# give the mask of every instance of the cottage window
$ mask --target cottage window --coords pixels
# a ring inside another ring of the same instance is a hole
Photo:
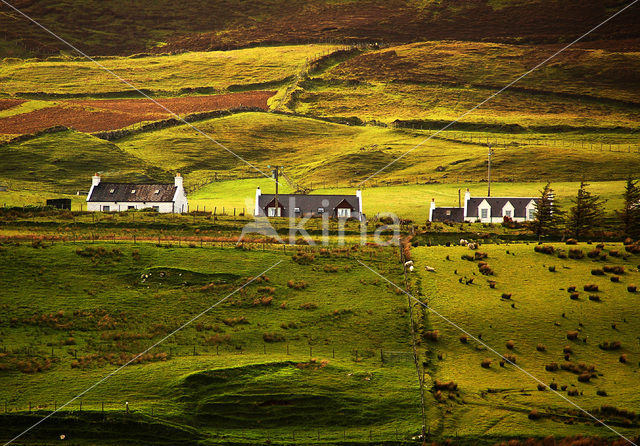
[[[160,192],[159,188],[158,190],[157,188],[154,193],[155,194],[159,194]]]
[[[510,210],[505,210],[505,214],[503,214],[507,217],[511,218],[512,216],[512,211]]]
[[[134,189],[132,189],[131,192],[133,194],[137,191]]]
[[[338,217],[341,218],[350,218],[351,216],[351,209],[349,208],[338,208],[337,213]]]
[[[319,207],[318,210],[318,214],[322,214],[324,213],[324,209],[323,207]]]
[[[529,220],[533,220],[535,218],[536,210],[534,209],[529,209]]]
[[[451,214],[451,210],[447,210],[446,213],[447,216],[450,216]]]
[[[102,210],[104,211],[102,212],[109,212],[110,210],[110,206],[106,205],[104,205]]]
[[[135,209],[135,206],[131,205],[129,205],[128,208],[129,210],[134,209]]]
[[[481,218],[484,219],[488,218],[488,209],[484,208],[486,209],[481,209]]]
[[[115,190],[113,187],[112,189],[110,189],[109,193],[112,194],[116,191]]]
[[[295,207],[294,209],[294,213],[300,213],[300,209],[299,207]]]
[[[274,207],[270,207],[267,209],[267,213],[268,217],[270,217],[281,216],[282,208],[278,207],[278,211],[276,216],[276,208]]]

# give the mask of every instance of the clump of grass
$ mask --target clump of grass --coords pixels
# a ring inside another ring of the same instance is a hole
[[[546,391],[547,387],[546,385],[542,384],[538,384],[537,387],[538,391]]]
[[[474,260],[482,260],[488,258],[488,254],[486,252],[476,251],[474,254]]]
[[[600,269],[592,269],[591,272],[591,274],[597,276],[601,276],[605,274],[604,270]]]
[[[490,368],[492,363],[492,360],[487,358],[488,359],[483,359],[481,363],[481,367],[486,368]]]
[[[573,238],[570,238],[565,241],[566,245],[577,245],[578,241],[577,240]]]
[[[579,333],[578,331],[569,331],[568,333],[567,331],[566,338],[569,340],[577,340]]]
[[[473,261],[475,260],[475,257],[471,255],[467,254],[465,254],[461,256],[461,258],[462,260]]]
[[[577,248],[573,248],[568,250],[568,257],[572,259],[578,260],[584,258],[584,253],[581,249]]]
[[[563,353],[566,354],[572,354],[573,352],[572,347],[569,345],[567,345],[563,347]]]
[[[485,262],[480,262],[478,265],[479,270],[481,274],[486,275],[493,275],[494,273],[493,269]]]
[[[569,389],[567,392],[568,396],[579,396],[579,391],[576,389]]]
[[[496,282],[494,281],[489,281],[489,287],[493,289],[495,289],[496,285]]]
[[[619,361],[620,363],[624,363],[623,364],[628,362],[628,358],[627,354],[622,354],[621,356],[620,354]]]
[[[552,381],[549,385],[549,389],[550,388],[553,390],[557,390],[558,388],[558,387],[557,383],[553,382]]]
[[[635,284],[631,284],[627,286],[627,288],[628,292],[635,293],[637,292],[637,286]]]
[[[579,298],[579,293],[575,292],[570,294],[570,299],[574,300],[578,300]]]
[[[247,318],[243,316],[239,316],[239,317],[222,319],[222,321],[225,325],[233,327],[232,326],[249,324],[250,323]]]
[[[576,291],[577,287],[575,286],[571,286],[567,288],[567,290],[569,293],[574,292]]]
[[[599,396],[603,396],[604,397],[608,396],[607,392],[604,390],[598,389],[600,390],[597,390],[596,394]]]
[[[610,279],[610,281],[615,283],[619,283],[621,278],[618,276],[611,276]]]
[[[587,255],[590,258],[596,258],[600,256],[601,255],[601,251],[599,249],[595,249],[588,252]]]
[[[505,354],[504,357],[506,360],[513,364],[515,364],[517,360],[517,358],[515,355]]]
[[[548,268],[549,272],[556,272],[556,267],[554,266],[549,266]]]
[[[292,256],[292,260],[299,264],[304,265],[306,265],[312,263],[315,259],[314,255],[315,254],[298,251],[300,252],[298,252]]]
[[[294,329],[298,328],[298,326],[296,322],[291,321],[291,322],[281,324],[280,327],[284,329]]]
[[[264,286],[263,287],[259,287],[257,291],[261,293],[264,293],[272,295],[276,292],[274,291],[276,291],[274,287]]]
[[[461,335],[459,339],[461,343],[466,344],[468,343],[469,339],[470,338],[466,335]]]
[[[535,409],[532,409],[528,415],[528,418],[531,420],[537,420],[541,418],[541,416],[537,410]]]
[[[329,273],[334,273],[338,272],[339,268],[337,266],[331,265],[324,265],[323,270],[324,272]]]
[[[515,342],[513,340],[509,340],[508,342],[507,340],[506,347],[507,349],[512,350],[515,348]]]
[[[310,302],[307,302],[300,305],[300,308],[306,310],[314,310],[318,308],[318,305],[314,303]]]
[[[502,294],[501,298],[506,300],[510,300],[512,296],[512,294],[510,293],[502,293]]]
[[[591,292],[595,292],[599,291],[599,286],[596,284],[587,284],[583,286],[584,291]]]
[[[270,306],[272,303],[273,299],[274,298],[270,296],[267,296],[263,297],[254,299],[253,304],[253,306],[260,306],[258,305],[266,306]]]
[[[620,257],[620,252],[617,250],[609,250],[609,252],[608,252],[611,257]]]
[[[546,350],[546,346],[543,344],[537,344],[536,349],[539,352],[545,352]]]
[[[429,341],[436,342],[440,340],[441,336],[439,332],[439,330],[435,329],[433,330],[429,330],[424,333],[424,339]]]
[[[600,302],[601,300],[600,296],[596,295],[589,295],[588,297],[590,301]]]
[[[277,342],[283,342],[286,340],[284,336],[278,333],[265,333],[264,332],[263,337],[264,342],[272,343]]]
[[[219,345],[224,343],[228,343],[232,340],[230,335],[225,335],[215,334],[213,335],[208,337],[203,341],[207,344],[214,345]]]
[[[559,368],[558,364],[554,362],[551,363],[546,365],[545,366],[545,370],[548,371],[553,372],[558,370]]]
[[[578,381],[584,383],[589,382],[592,377],[592,374],[588,373],[583,373],[578,376]]]
[[[456,391],[458,388],[458,384],[453,381],[444,382],[444,381],[435,380],[433,387],[436,391],[437,390]]]
[[[308,284],[304,281],[298,281],[290,280],[287,282],[287,286],[292,289],[299,290],[307,288]]]
[[[623,275],[625,271],[625,270],[624,266],[616,265],[606,265],[603,267],[603,271],[608,273],[612,273],[618,275]]]
[[[621,349],[622,345],[620,341],[604,341],[599,344],[599,348],[606,351],[612,351]]]
[[[534,247],[534,251],[540,253],[552,255],[550,254],[554,254],[555,250],[553,246],[549,245],[538,245]]]

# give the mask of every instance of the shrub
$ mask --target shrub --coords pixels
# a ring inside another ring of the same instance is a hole
[[[579,333],[578,331],[569,331],[568,333],[567,331],[566,338],[569,340],[577,340]]]
[[[541,418],[541,416],[537,410],[535,409],[532,409],[528,415],[528,418],[531,420],[537,420]]]
[[[563,347],[563,353],[566,354],[572,354],[573,352],[572,347],[569,345],[567,345]]]
[[[589,382],[592,377],[592,374],[586,372],[581,374],[578,377],[578,381],[581,382]]]
[[[545,366],[545,370],[548,371],[553,372],[558,370],[559,368],[558,364],[554,362],[551,363],[546,365]]]
[[[620,277],[618,276],[612,276],[611,278],[610,276],[610,281],[615,283],[619,283],[620,281]]]
[[[608,351],[619,350],[622,346],[621,342],[619,341],[603,341],[603,342],[599,344],[599,348],[603,350]]]
[[[292,256],[292,260],[299,264],[304,265],[312,263],[315,259],[315,255],[311,253],[307,253],[299,251],[300,252],[298,252]]]
[[[548,268],[549,272],[556,272],[556,267],[554,266],[549,266]]]
[[[583,286],[584,291],[591,292],[595,292],[599,291],[599,288],[597,284],[587,284]]]
[[[537,387],[538,391],[545,391],[547,388],[548,387],[543,384],[538,384]]]
[[[578,243],[576,239],[570,238],[568,239],[567,239],[565,243],[568,245],[577,245],[577,243]]]
[[[489,281],[489,287],[493,289],[495,289],[496,283],[495,281]]]
[[[460,338],[459,337],[461,343],[466,344],[468,343],[469,337],[466,335],[461,335]]]
[[[605,274],[605,272],[601,269],[592,269],[591,272],[592,276],[593,275],[601,276]]]
[[[510,293],[502,293],[502,294],[501,298],[503,299],[510,300],[512,296],[512,294]]]
[[[578,300],[579,298],[579,293],[575,292],[570,294],[570,298],[573,300]]]
[[[453,381],[445,382],[437,380],[436,379],[433,388],[436,390],[443,390],[454,391],[458,389],[458,384]]]
[[[303,289],[304,289],[309,285],[304,281],[298,281],[298,282],[291,280],[290,279],[287,283],[287,286],[290,288],[298,290]]]
[[[584,258],[584,254],[582,250],[578,248],[573,248],[568,250],[568,256],[569,258],[578,260]]]
[[[545,352],[546,350],[546,346],[543,344],[539,344],[536,346],[536,350],[540,352]]]
[[[309,310],[314,310],[318,308],[318,305],[314,303],[310,302],[308,302],[300,305],[301,310],[302,309]]]
[[[631,254],[640,254],[640,243],[635,243],[637,244],[629,245],[625,246],[625,251],[626,251]]]
[[[558,387],[557,383],[553,382],[552,381],[549,385],[549,389],[550,388],[553,390],[557,390]]]
[[[506,360],[515,365],[517,358],[515,355],[505,354],[504,357]]]
[[[633,293],[637,292],[637,286],[635,284],[631,284],[627,286],[628,293],[629,292]]]
[[[624,364],[628,362],[628,359],[627,354],[622,354],[619,358],[619,362]]]
[[[572,286],[568,287],[567,291],[571,293],[571,292],[575,292],[576,290],[576,286]]]
[[[599,396],[604,396],[602,397],[608,396],[607,392],[604,390],[597,390],[596,394]]]
[[[576,389],[571,389],[567,391],[568,396],[579,396],[579,391]]]
[[[512,340],[508,340],[506,344],[506,348],[510,350],[513,350],[515,346],[515,342]]]
[[[587,255],[590,258],[596,258],[600,256],[601,252],[599,249],[595,249],[588,252]]]
[[[548,254],[554,254],[555,250],[553,246],[549,245],[538,245],[534,247],[534,251],[539,253]]]
[[[435,342],[439,341],[440,337],[441,337],[438,329],[435,330],[430,330],[425,332],[424,337],[427,340]]]
[[[596,295],[589,295],[588,297],[590,301],[600,302],[601,301],[600,296]]]
[[[264,342],[272,343],[277,342],[284,342],[286,338],[282,335],[278,333],[265,333],[264,332],[263,337]]]
[[[559,250],[557,255],[559,259],[566,259],[568,258],[567,253],[563,250]]]
[[[604,272],[611,273],[618,275],[623,275],[625,271],[625,270],[624,266],[616,265],[605,265],[603,268]]]
[[[481,366],[484,368],[490,368],[492,361],[491,359],[484,359],[483,361],[482,359]]]

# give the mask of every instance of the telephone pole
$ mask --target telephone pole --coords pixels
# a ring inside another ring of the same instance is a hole
[[[492,196],[491,195],[491,160],[493,153],[492,149],[491,144],[487,144],[488,146],[488,197]]]
[[[275,180],[275,207],[274,216],[280,216],[279,213],[279,204],[278,200],[279,184],[279,170],[284,166],[273,166],[274,170],[273,171],[273,176]],[[269,168],[273,167],[269,165],[268,168]]]

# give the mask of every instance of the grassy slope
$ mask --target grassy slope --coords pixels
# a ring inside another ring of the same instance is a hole
[[[292,107],[299,112],[322,116],[358,116],[363,119],[391,122],[397,119],[453,120],[555,52],[556,48],[548,46],[505,45],[475,42],[427,42],[387,48],[362,54],[332,68],[313,81],[306,82]],[[524,127],[551,126],[636,127],[640,109],[637,103],[637,92],[640,86],[634,79],[640,68],[638,53],[631,51],[572,49],[559,55],[552,61],[519,81],[515,86],[464,118],[462,122],[493,124],[517,124]],[[358,80],[358,84],[344,82]]]
[[[519,365],[546,383],[554,382],[576,388],[585,394],[570,398],[590,412],[605,404],[634,411],[638,406],[638,395],[635,390],[640,354],[636,337],[638,329],[638,295],[626,292],[626,284],[640,281],[636,266],[639,259],[635,256],[626,261],[610,258],[605,264],[625,265],[627,270],[619,284],[611,283],[608,277],[594,277],[590,273],[591,268],[601,268],[603,263],[590,260],[564,260],[533,252],[533,245],[485,245],[480,248],[489,254],[487,261],[495,271],[495,277],[480,276],[476,263],[460,259],[461,254],[470,253],[467,248],[418,248],[413,250],[422,284],[421,291],[432,308],[462,327],[474,336],[481,334],[484,341],[501,353],[515,354]],[[432,353],[431,371],[435,379],[456,381],[460,387],[466,404],[452,401],[440,405],[440,411],[451,410],[433,429],[444,433],[456,431],[461,435],[568,435],[575,433],[609,436],[611,432],[590,423],[566,424],[560,419],[527,420],[527,415],[533,407],[544,413],[564,413],[572,407],[556,395],[536,390],[537,383],[513,367],[500,368],[497,357],[489,351],[478,351],[472,339],[467,346],[459,341],[460,332],[433,314],[429,314],[429,327],[440,330],[443,339],[437,343],[429,343],[427,347]],[[566,344],[572,347],[571,361],[593,364],[601,375],[586,384],[577,382],[577,376],[565,371],[547,372],[543,366],[552,362],[564,363],[562,349]],[[607,340],[620,340],[623,346],[622,351],[612,352],[600,350],[597,344]],[[571,285],[577,286],[581,293],[578,301],[570,300],[566,288]],[[598,293],[582,292],[582,285],[595,282],[602,290]],[[580,342],[568,341],[565,336],[569,330],[580,330]],[[458,283],[458,277],[474,277],[474,284],[468,286]],[[514,308],[499,296],[504,292],[513,294]],[[490,369],[480,368],[480,362],[485,358],[494,359]],[[621,353],[627,353],[631,361],[623,365],[617,360]],[[587,299],[588,294],[598,294],[604,302],[598,303]],[[509,339],[515,341],[515,349],[511,352],[504,346]],[[424,272],[425,264],[436,267],[437,273]],[[547,352],[536,352],[538,342],[547,346]],[[497,281],[496,289],[491,289],[487,284],[488,279]],[[596,390],[605,390],[609,396],[596,396]],[[578,247],[588,252],[594,247],[582,244]],[[552,273],[546,268],[554,264],[558,272]],[[621,245],[608,245],[607,249],[621,249]],[[436,360],[435,353],[444,354],[443,360]],[[498,390],[494,393],[486,393],[489,388]],[[555,245],[566,250],[567,246]]]
[[[14,359],[34,359],[42,363],[54,349],[55,360],[51,369],[28,376],[12,369],[0,371],[1,392],[12,412],[26,410],[29,401],[47,410],[56,402],[65,401],[116,367],[95,361],[85,370],[71,368],[74,349],[80,356],[110,352],[137,353],[227,294],[249,277],[282,259],[284,263],[267,274],[270,282],[251,285],[202,318],[200,330],[191,325],[157,349],[174,355],[167,360],[128,367],[84,397],[83,411],[98,411],[103,400],[108,411],[121,411],[126,400],[137,414],[149,414],[152,407],[159,419],[197,427],[203,433],[236,437],[246,441],[264,437],[266,429],[273,435],[291,435],[291,431],[320,427],[324,437],[342,438],[344,428],[350,437],[373,429],[376,435],[391,436],[396,427],[406,436],[417,426],[417,396],[410,361],[384,367],[380,366],[379,349],[406,351],[408,347],[406,301],[347,258],[338,257],[316,259],[311,265],[298,265],[282,253],[210,248],[161,249],[153,246],[118,244],[123,256],[117,260],[101,257],[95,262],[74,252],[84,245],[57,245],[41,250],[25,246],[3,246],[0,274],[8,282],[0,296],[3,314],[0,324],[2,343],[9,351],[0,360],[4,365]],[[327,367],[294,365],[309,360],[310,344],[315,358],[329,360]],[[274,287],[272,306],[253,305],[254,299],[271,295],[260,286]],[[264,333],[275,333],[286,338],[291,354],[287,355],[285,342],[263,343]],[[387,269],[389,252],[375,250],[371,261]],[[247,317],[249,325],[226,326],[223,321],[235,317]],[[294,290],[286,286],[289,279],[308,282],[308,289]],[[338,273],[323,272],[324,265],[338,266]],[[317,303],[317,310],[300,309],[300,304]],[[124,343],[111,339],[114,333],[125,333]],[[219,356],[213,343],[206,338],[221,339]],[[12,432],[5,423],[1,436],[6,439]],[[140,255],[139,261],[131,257],[134,248]],[[203,284],[218,283],[202,292]],[[76,344],[62,345],[71,336]],[[20,290],[19,300],[9,289]],[[43,316],[59,312],[63,316]],[[192,356],[194,346],[200,356]],[[355,291],[362,298],[353,300]]]
[[[99,63],[137,87],[149,91],[177,92],[190,89],[206,87],[221,90],[234,86],[282,81],[300,71],[309,60],[334,51],[335,45],[310,45],[250,48],[232,51],[197,52],[174,55],[100,59]],[[101,69],[91,62],[81,59],[62,61],[11,61],[0,64],[0,76],[5,78],[3,94],[30,93],[82,94],[89,96],[100,93],[126,91],[131,89],[112,75]]]
[[[3,161],[0,171],[0,179],[14,189],[39,189],[71,192],[77,190],[87,190],[90,184],[87,179],[91,172],[102,171],[108,176],[114,179],[136,181],[162,180],[167,181],[170,177],[163,169],[150,166],[121,150],[113,144],[72,130],[43,135],[34,139],[0,147]]]

